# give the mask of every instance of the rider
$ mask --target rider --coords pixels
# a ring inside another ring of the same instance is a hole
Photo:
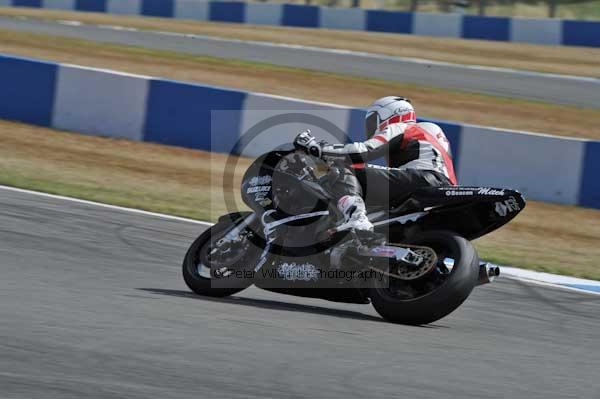
[[[373,231],[373,226],[367,216],[364,196],[368,205],[388,205],[391,199],[402,197],[419,187],[433,187],[457,184],[452,159],[449,142],[441,128],[435,124],[427,122],[417,123],[414,109],[409,99],[397,96],[388,96],[376,100],[367,110],[365,124],[367,141],[344,144],[329,144],[323,141],[319,142],[307,131],[300,133],[294,141],[294,145],[312,155],[331,161],[342,161],[347,165],[340,170],[341,174],[334,185],[333,191],[338,207],[346,221],[337,230],[353,229]],[[388,167],[367,164],[366,162],[383,156],[387,159]]]

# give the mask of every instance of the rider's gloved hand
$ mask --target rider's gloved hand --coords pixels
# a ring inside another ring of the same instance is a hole
[[[306,129],[308,130],[304,131],[297,136],[294,141],[294,147],[307,153],[313,156],[321,158],[322,153],[322,147],[323,143],[320,143],[316,141],[315,137],[311,135],[310,130]]]

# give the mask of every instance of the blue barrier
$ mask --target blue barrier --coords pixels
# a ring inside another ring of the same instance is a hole
[[[467,15],[463,17],[462,34],[462,38],[499,41],[509,41],[510,19],[506,17],[487,17]]]
[[[564,20],[562,25],[563,27],[562,34],[563,32],[562,44],[573,46],[585,46],[600,47],[600,22],[590,21],[580,21]]]
[[[107,12],[107,0],[76,0],[75,4],[75,8],[77,11],[96,12]]]
[[[371,31],[398,33],[412,33],[413,27],[413,14],[408,12],[398,12],[374,10],[367,10],[367,20],[366,24],[367,26],[366,30]]]
[[[586,145],[583,166],[583,170],[581,178],[581,186],[579,196],[579,204],[583,206],[595,208],[600,208],[600,142],[596,141],[597,142],[588,142]]]
[[[245,21],[246,7],[246,3],[242,2],[225,2],[215,1],[209,3],[209,16],[210,20],[214,21],[223,22],[234,22],[241,23]]]
[[[13,0],[13,6],[18,7],[22,7],[41,8],[42,6],[42,0]]]
[[[241,139],[247,155],[257,155],[272,148],[281,142],[289,142],[300,129],[308,127],[304,122],[292,121],[286,129],[279,125],[265,132],[255,141],[249,141],[245,131],[268,118],[289,114],[323,118],[347,133],[347,141],[364,140],[364,110],[197,84],[152,78],[116,72],[0,55],[0,83],[5,101],[0,101],[0,118],[85,133],[153,142],[218,152],[227,152],[240,147],[235,145]],[[581,140],[443,121],[423,119],[441,125],[450,141],[454,156],[455,168],[461,184],[515,187],[532,199],[600,208],[600,141]],[[313,124],[319,137],[324,138],[328,132]],[[332,141],[341,139],[337,133],[333,133]],[[556,169],[556,164],[569,166]]]
[[[161,17],[165,17],[169,18],[174,16],[174,0],[142,0],[141,14],[147,16]]]
[[[365,116],[365,110],[361,109],[351,109],[349,115],[347,133],[348,142],[352,142],[361,141],[365,140],[365,124],[364,120]]]
[[[2,91],[2,99],[0,103],[0,118],[20,121],[42,126],[50,126],[52,118],[58,64],[22,58],[11,57],[0,55],[0,87]]]
[[[282,26],[309,27],[319,27],[319,14],[320,7],[314,6],[307,6],[291,4],[283,4]]]
[[[136,9],[135,0],[76,0],[72,6],[74,10],[134,14],[159,17],[195,19],[226,22],[336,29],[345,29],[471,39],[522,42],[553,45],[600,47],[600,21],[582,21],[551,19],[537,19],[475,16],[471,15],[428,13],[358,9],[348,9],[295,4],[247,3],[235,1],[185,0],[141,0],[141,10]],[[6,0],[15,7],[45,7],[43,0]],[[176,14],[177,9],[182,11]]]
[[[211,143],[211,131],[223,139],[233,135],[237,135],[240,129],[240,120],[231,119],[227,124],[220,126],[218,132],[211,130],[211,110],[241,110],[246,94],[242,92],[167,80],[151,80],[150,85],[143,140],[166,144],[206,150],[212,150]]]

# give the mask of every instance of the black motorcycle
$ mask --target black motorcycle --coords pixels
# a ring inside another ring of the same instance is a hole
[[[388,321],[407,324],[427,324],[443,318],[461,305],[477,285],[490,282],[500,273],[497,266],[480,261],[477,252],[469,241],[491,232],[513,219],[525,206],[525,200],[519,192],[507,189],[455,186],[419,189],[393,201],[384,208],[368,207],[368,215],[375,228],[375,233],[335,230],[342,220],[328,189],[339,175],[337,167],[297,151],[290,147],[266,153],[254,161],[242,179],[242,199],[253,211],[230,213],[219,218],[218,222],[199,236],[190,247],[183,262],[183,276],[188,287],[197,294],[215,297],[224,297],[237,293],[253,284],[266,290],[287,294],[350,303],[372,304],[378,313]]]

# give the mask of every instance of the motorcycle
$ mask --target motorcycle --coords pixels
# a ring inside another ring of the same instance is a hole
[[[367,207],[368,216],[375,228],[375,232],[337,231],[343,217],[337,209],[328,188],[340,176],[338,167],[298,151],[290,145],[267,153],[256,159],[244,174],[241,186],[243,201],[252,211],[230,213],[220,217],[217,223],[203,233],[192,243],[183,261],[183,276],[188,288],[201,296],[224,297],[235,294],[252,285],[278,293],[349,303],[371,304],[384,319],[391,322],[416,325],[431,323],[445,317],[461,305],[477,285],[492,282],[500,273],[499,267],[479,260],[478,254],[470,241],[496,230],[514,218],[525,206],[525,200],[518,191],[502,188],[449,186],[420,188],[402,198],[395,199],[386,207]]]

